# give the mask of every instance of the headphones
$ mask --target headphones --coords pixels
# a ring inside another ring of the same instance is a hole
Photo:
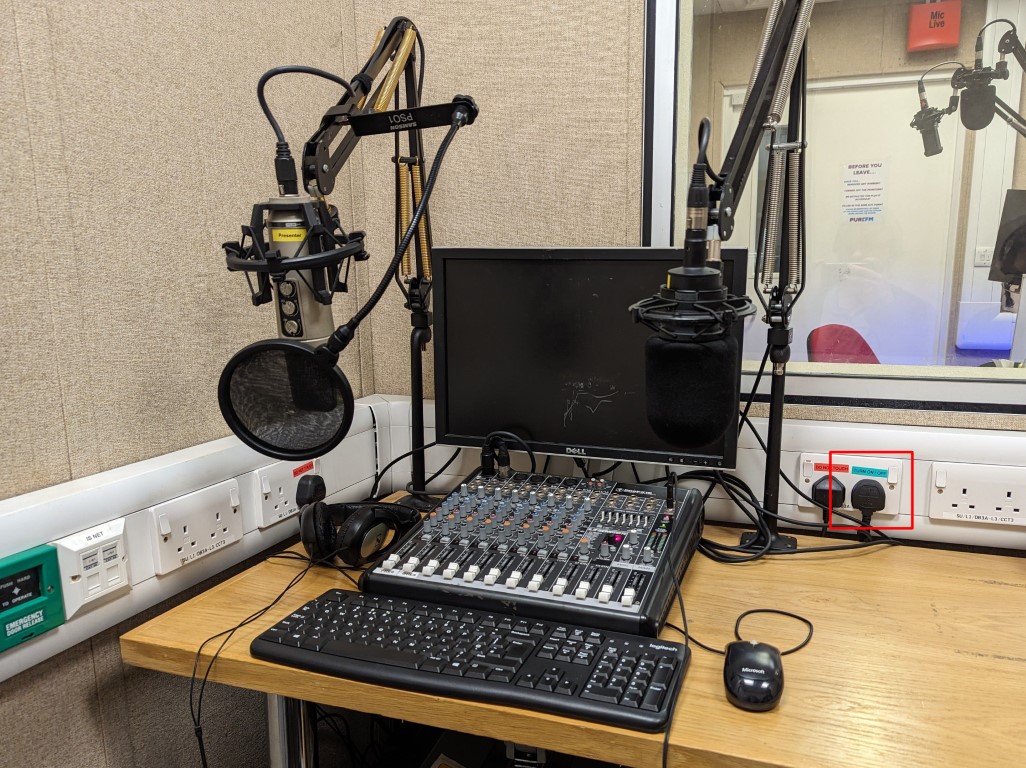
[[[300,513],[300,537],[308,556],[315,562],[340,560],[349,566],[360,567],[396,548],[408,531],[421,521],[420,511],[402,505],[377,502],[326,504],[323,479],[316,475],[308,475],[301,478],[297,494],[297,502],[303,504]]]

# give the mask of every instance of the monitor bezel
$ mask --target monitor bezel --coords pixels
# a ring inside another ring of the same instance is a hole
[[[683,251],[673,248],[627,247],[605,248],[437,247],[433,249],[434,335],[435,441],[443,445],[481,448],[485,435],[454,434],[449,425],[449,414],[445,394],[448,381],[446,335],[445,331],[446,313],[445,279],[449,263],[462,260],[498,260],[505,259],[578,261],[582,260],[639,261],[665,260],[668,267],[681,265]],[[738,432],[738,414],[735,408],[735,414],[724,438],[722,455],[715,456],[678,451],[631,449],[586,444],[580,445],[525,439],[525,443],[537,454],[572,457],[582,459],[596,459],[732,469],[736,467]],[[732,269],[730,292],[744,296],[747,279],[747,250],[742,248],[722,248],[721,261],[731,263]],[[743,336],[743,323],[737,322],[732,332],[738,341],[739,351],[735,379],[740,402],[741,365]],[[624,312],[626,322],[631,322],[625,305]],[[659,285],[652,285],[653,293]]]

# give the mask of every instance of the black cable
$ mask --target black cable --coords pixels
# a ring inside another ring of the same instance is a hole
[[[745,611],[737,617],[734,629],[734,637],[739,641],[745,640],[740,636],[739,629],[742,622],[747,616],[754,614],[765,614],[780,615],[795,619],[805,624],[808,628],[807,636],[801,643],[785,651],[781,651],[781,656],[794,653],[805,647],[813,638],[814,626],[811,620],[797,614],[779,609],[765,608],[758,608]],[[685,643],[689,640],[705,650],[718,655],[725,655],[725,650],[718,649],[707,645],[694,638],[688,631],[666,621],[666,626],[681,634],[685,637]]]
[[[618,469],[622,465],[622,461],[615,461],[611,466],[606,469],[600,471],[592,474],[592,478],[599,478],[607,476]]]
[[[579,457],[572,457],[575,464],[582,472],[584,479],[590,479],[590,475],[588,471],[587,466],[584,460]]]
[[[406,491],[413,495],[429,497],[430,499],[430,494],[427,490],[427,486],[441,475],[461,454],[463,448],[457,448],[456,450],[442,466],[442,467],[425,481],[425,490],[412,489],[412,482],[407,484]]]
[[[800,496],[818,508],[824,511],[830,511],[827,506],[813,499],[798,488],[784,472],[780,469],[780,477]],[[742,421],[748,425],[764,452],[768,453],[768,448],[752,422],[745,416]],[[777,515],[779,519],[792,524],[823,528],[822,523],[815,523],[808,521],[797,521]],[[859,525],[863,524],[860,519],[836,509],[831,512],[837,516]],[[893,541],[892,537],[880,530],[873,530],[880,538]]]
[[[781,651],[781,656],[797,652],[806,646],[812,639],[814,630],[813,623],[808,619],[797,614],[779,609],[765,608],[749,609],[744,612],[737,618],[734,629],[735,640],[742,641],[739,631],[741,623],[745,617],[754,614],[764,614],[781,615],[795,619],[805,624],[808,628],[808,633],[805,639],[801,643],[794,647],[785,651]]]
[[[635,462],[631,462],[631,467],[635,480],[638,484],[642,484],[642,481],[638,472],[637,466]]]
[[[770,345],[767,344],[757,375],[751,389],[745,406],[741,413],[738,428],[739,435],[743,428],[743,422],[748,419],[748,414],[753,404],[759,385],[764,374],[765,368],[770,352]]]
[[[309,74],[329,80],[342,86],[352,99],[356,98],[355,92],[349,82],[338,76],[317,68],[299,65],[290,65],[273,68],[264,73],[258,82],[257,91],[258,101],[263,112],[274,132],[279,143],[287,143],[279,124],[272,114],[265,98],[264,89],[267,82],[278,75],[290,73]]]
[[[421,447],[413,449],[397,457],[390,462],[381,470],[375,476],[374,483],[368,497],[375,498],[377,494],[378,485],[386,472],[393,466],[400,461],[412,455],[417,452],[426,450],[436,445],[435,440]]]
[[[369,299],[346,324],[352,332],[373,309],[383,296],[392,280],[403,254],[415,235],[419,223],[425,211],[446,153],[454,137],[464,123],[456,120],[450,127],[437,151],[420,200],[406,232],[399,245],[385,273]]]
[[[549,463],[552,457],[551,455],[547,455],[542,469],[542,474],[547,475],[548,473]]]
[[[680,693],[678,689],[678,693],[670,703],[663,743],[662,758],[663,768],[667,768],[668,762],[668,752],[670,733],[676,706]],[[676,597],[681,614],[682,622],[685,628],[683,634],[685,647],[690,653],[689,642],[689,634],[687,630],[688,625],[685,607],[680,586],[680,582],[678,576],[671,579],[674,586]]]
[[[202,642],[197,650],[190,682],[189,697],[190,711],[199,748],[202,768],[208,765],[206,756],[201,722],[202,716],[202,704],[206,686],[212,668],[222,650],[238,630],[258,619],[279,602],[285,595],[290,590],[304,578],[313,565],[312,561],[298,574],[287,585],[269,604],[244,619],[232,628],[213,635]],[[223,635],[224,639],[212,656],[204,672],[197,697],[195,692],[197,676],[202,652],[207,645]]]
[[[485,438],[485,442],[490,444],[493,438],[505,438],[513,441],[519,444],[528,455],[531,463],[531,473],[535,475],[537,471],[536,458],[534,452],[521,437],[511,432],[498,430],[489,433]]]

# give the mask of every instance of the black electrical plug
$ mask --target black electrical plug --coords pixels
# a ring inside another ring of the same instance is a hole
[[[884,509],[886,505],[886,492],[881,483],[872,479],[862,479],[853,486],[851,497],[851,505],[862,513],[861,525],[865,527],[871,525],[873,514]],[[868,541],[871,537],[871,531],[859,531],[859,539]]]
[[[324,480],[320,475],[314,474],[307,474],[300,478],[297,485],[296,496],[297,505],[301,508],[307,505],[315,502],[322,501],[326,498],[326,488]]]
[[[844,506],[846,495],[846,488],[835,476],[829,475],[820,477],[812,486],[811,498],[822,507],[822,517],[824,526],[829,525],[833,510]]]

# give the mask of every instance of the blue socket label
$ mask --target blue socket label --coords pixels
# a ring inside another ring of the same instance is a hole
[[[888,469],[882,469],[872,468],[866,467],[852,466],[851,471],[852,475],[858,475],[870,477],[886,478],[888,474]]]

